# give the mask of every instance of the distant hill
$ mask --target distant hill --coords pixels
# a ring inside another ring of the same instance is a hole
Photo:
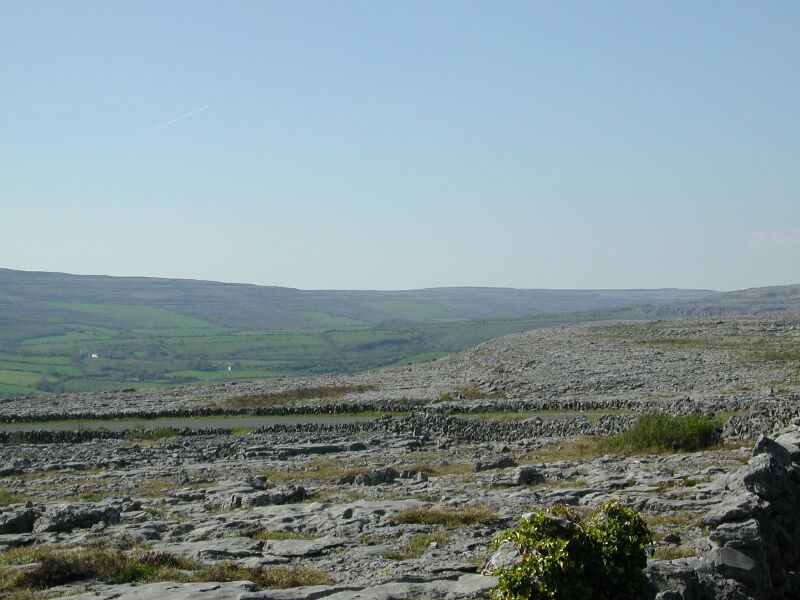
[[[638,318],[666,318],[727,315],[749,315],[771,313],[787,313],[800,314],[800,284],[762,287],[722,293],[714,293],[698,298],[674,302],[669,304],[644,306],[619,310],[618,314]]]
[[[0,310],[26,315],[37,313],[47,320],[87,320],[88,311],[76,305],[137,305],[170,311],[220,326],[254,329],[283,329],[312,328],[328,324],[337,317],[377,324],[392,321],[427,323],[461,320],[511,319],[586,311],[606,310],[641,304],[661,305],[680,300],[700,299],[714,293],[708,290],[661,289],[651,290],[565,290],[459,287],[396,291],[322,291],[193,280],[131,277],[90,276],[0,269]],[[111,316],[95,314],[92,322],[107,322]]]
[[[701,298],[711,293],[703,290],[524,290],[501,288],[443,288],[403,291],[319,291],[190,280],[70,275],[0,269],[0,395],[61,392],[208,383],[300,374],[351,371],[430,360],[509,333],[603,318],[610,311],[641,304],[656,305]]]

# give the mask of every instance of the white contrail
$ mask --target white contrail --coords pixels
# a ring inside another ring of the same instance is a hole
[[[152,133],[175,123],[207,109],[213,105],[208,103],[207,105],[203,106],[185,114],[164,123],[158,125],[144,132],[144,135]]]

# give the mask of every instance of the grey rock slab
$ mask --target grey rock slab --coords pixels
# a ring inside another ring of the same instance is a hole
[[[65,532],[77,528],[89,528],[102,521],[107,524],[120,523],[120,509],[116,506],[106,506],[70,504],[49,505],[46,510],[36,521],[33,526],[33,533],[50,532]]]
[[[0,514],[0,534],[30,533],[33,529],[35,521],[40,517],[41,511],[34,508],[29,508],[24,506],[21,506],[10,509],[4,509]]]
[[[542,482],[546,479],[538,467],[528,466],[519,466],[514,471],[512,477],[512,483],[515,485],[528,485]]]
[[[300,539],[288,540],[280,540],[270,541],[266,543],[263,550],[265,554],[287,557],[302,557],[315,556],[346,544],[348,540],[330,536],[307,540]]]
[[[217,560],[234,559],[261,555],[262,542],[244,537],[232,537],[219,539],[171,544],[159,546],[159,550],[169,554],[190,558]]]
[[[264,598],[262,594],[256,591],[256,586],[251,582],[242,581],[221,583],[212,582],[208,583],[177,583],[169,582],[139,585],[135,584],[126,584],[103,587],[104,588],[78,595],[62,597],[71,600],[149,600],[165,598],[176,600],[256,600]]]
[[[720,573],[744,583],[752,583],[756,581],[760,575],[763,559],[760,555],[760,550],[752,551],[745,549],[725,546],[720,548],[716,548],[706,555],[706,558],[712,562]]]
[[[759,523],[756,519],[749,519],[744,521],[730,522],[722,523],[710,532],[709,537],[710,540],[720,545],[736,547],[754,547],[763,543]]]
[[[774,499],[784,495],[787,490],[787,476],[786,467],[790,461],[788,452],[778,445],[774,444],[782,449],[784,454],[762,453],[753,456],[747,465],[741,479],[746,489],[764,499]]]
[[[727,497],[716,507],[710,511],[702,518],[702,522],[707,525],[716,526],[723,522],[738,521],[749,518],[757,510],[762,506],[761,500],[754,494],[747,492]]]
[[[389,467],[376,470],[366,473],[356,474],[353,479],[354,484],[367,486],[373,486],[392,483],[401,476],[395,469]]]
[[[440,579],[423,582],[390,582],[383,584],[364,588],[358,591],[344,591],[325,596],[326,600],[407,600],[411,598],[434,598],[463,599],[485,597],[492,588],[497,585],[497,578],[473,574],[461,576],[457,579]]]
[[[509,540],[504,540],[498,547],[488,560],[482,570],[483,575],[492,575],[497,569],[508,570],[521,564],[523,559],[516,544]]]
[[[651,561],[645,571],[645,575],[653,588],[661,591],[663,599],[674,598],[681,600],[701,600],[702,596],[699,579],[694,564],[680,561]]]
[[[800,447],[800,430],[796,429],[793,429],[780,434],[781,435],[776,436],[775,441],[780,444],[787,448],[794,447]]]
[[[275,590],[268,590],[262,591],[260,598],[267,600],[314,600],[329,597],[333,594],[344,592],[355,591],[363,589],[359,587],[343,586],[326,586],[308,586]]]
[[[779,466],[783,467],[787,466],[791,461],[791,456],[789,450],[781,444],[763,435],[758,438],[752,453],[754,457],[764,454],[772,457]]]

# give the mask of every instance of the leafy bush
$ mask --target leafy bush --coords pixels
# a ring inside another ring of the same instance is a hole
[[[492,594],[498,600],[637,600],[647,597],[647,583],[643,571],[647,561],[646,548],[652,536],[644,520],[634,510],[623,507],[615,500],[605,504],[596,512],[584,517],[570,511],[565,507],[556,507],[548,512],[538,512],[528,519],[524,519],[514,528],[501,534],[492,542],[496,549],[505,539],[513,542],[520,551],[522,561],[515,566],[495,572],[500,581]]]
[[[721,439],[721,425],[717,420],[703,415],[695,414],[674,417],[663,413],[652,413],[641,416],[629,430],[608,440],[606,444],[610,449],[625,452],[657,452],[680,451],[696,451],[716,445]]]

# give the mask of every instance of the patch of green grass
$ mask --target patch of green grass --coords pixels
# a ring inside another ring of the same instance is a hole
[[[208,565],[192,560],[173,556],[166,553],[148,550],[128,552],[106,548],[101,546],[76,550],[68,550],[55,546],[39,545],[0,553],[0,591],[41,590],[82,580],[95,580],[110,584],[129,583],[150,583],[162,581],[199,582],[250,580],[260,589],[332,584],[336,581],[321,571],[305,568],[239,568],[235,564],[225,562]],[[31,569],[15,569],[11,565],[36,563]]]
[[[207,322],[163,309],[140,305],[106,304],[68,303],[51,303],[56,307],[74,311],[96,315],[120,321],[132,326],[150,328],[206,328],[213,327]]]
[[[14,491],[7,489],[0,489],[0,506],[7,506],[13,504],[17,504],[22,503],[26,501],[25,497]]]
[[[546,464],[554,462],[587,460],[601,456],[607,453],[602,438],[585,436],[574,439],[567,439],[531,452],[523,462],[528,464],[537,463],[542,463]]]
[[[373,327],[372,323],[337,315],[316,311],[300,311],[300,315],[313,320],[325,327],[336,329],[369,328]]]
[[[376,390],[376,386],[364,385],[344,385],[332,386],[303,387],[277,392],[254,395],[239,396],[226,400],[220,404],[224,406],[234,408],[253,408],[275,406],[317,399],[336,399],[351,393],[359,393]]]
[[[152,479],[140,482],[136,487],[134,491],[134,495],[149,498],[159,498],[164,496],[167,489],[175,487],[175,483],[169,479],[161,478]]]
[[[611,450],[626,454],[641,452],[652,453],[690,451],[697,451],[711,447],[721,442],[721,426],[717,420],[701,415],[672,416],[662,413],[651,413],[640,417],[629,430],[603,441],[603,446]]]
[[[258,473],[274,481],[317,480],[339,478],[350,475],[355,475],[367,472],[370,469],[366,467],[349,467],[333,459],[317,459],[307,464],[303,470],[290,471],[286,472],[270,470],[261,471]]]
[[[394,515],[393,520],[401,524],[442,525],[448,527],[455,527],[479,524],[490,524],[497,523],[500,519],[496,511],[486,506],[468,506],[455,509],[451,508],[426,507],[407,509]]]
[[[663,526],[672,527],[697,526],[700,522],[700,515],[687,511],[675,511],[667,513],[655,515],[648,515],[644,518],[650,526]]]
[[[370,308],[388,313],[393,317],[398,317],[413,320],[436,320],[456,317],[457,314],[445,307],[432,303],[428,303],[404,300],[398,300],[386,299],[361,302],[362,305]]]
[[[316,569],[304,567],[241,568],[232,563],[223,562],[205,566],[203,570],[191,576],[190,581],[252,581],[259,589],[281,589],[297,587],[321,585],[332,585],[337,582],[327,574]]]
[[[176,432],[169,428],[140,429],[138,428],[131,431],[126,435],[126,439],[131,440],[141,440],[156,441],[179,437]]]
[[[42,373],[37,372],[16,370],[0,369],[0,381],[4,384],[19,387],[34,387],[43,377]]]
[[[680,558],[687,558],[697,556],[697,549],[693,547],[679,546],[677,547],[661,547],[656,549],[653,553],[652,557],[659,560],[672,560]]]
[[[357,538],[357,541],[361,544],[365,545],[370,546],[382,545],[386,540],[380,537],[372,535],[362,535]]]
[[[398,550],[387,551],[383,555],[384,558],[391,560],[406,560],[420,557],[430,548],[432,544],[440,544],[446,541],[450,537],[447,533],[436,532],[429,534],[423,534],[417,535],[410,539],[408,543]]]
[[[64,497],[64,500],[70,501],[81,502],[99,502],[107,497],[109,495],[107,493],[100,491],[86,491],[80,493],[67,496]]]

